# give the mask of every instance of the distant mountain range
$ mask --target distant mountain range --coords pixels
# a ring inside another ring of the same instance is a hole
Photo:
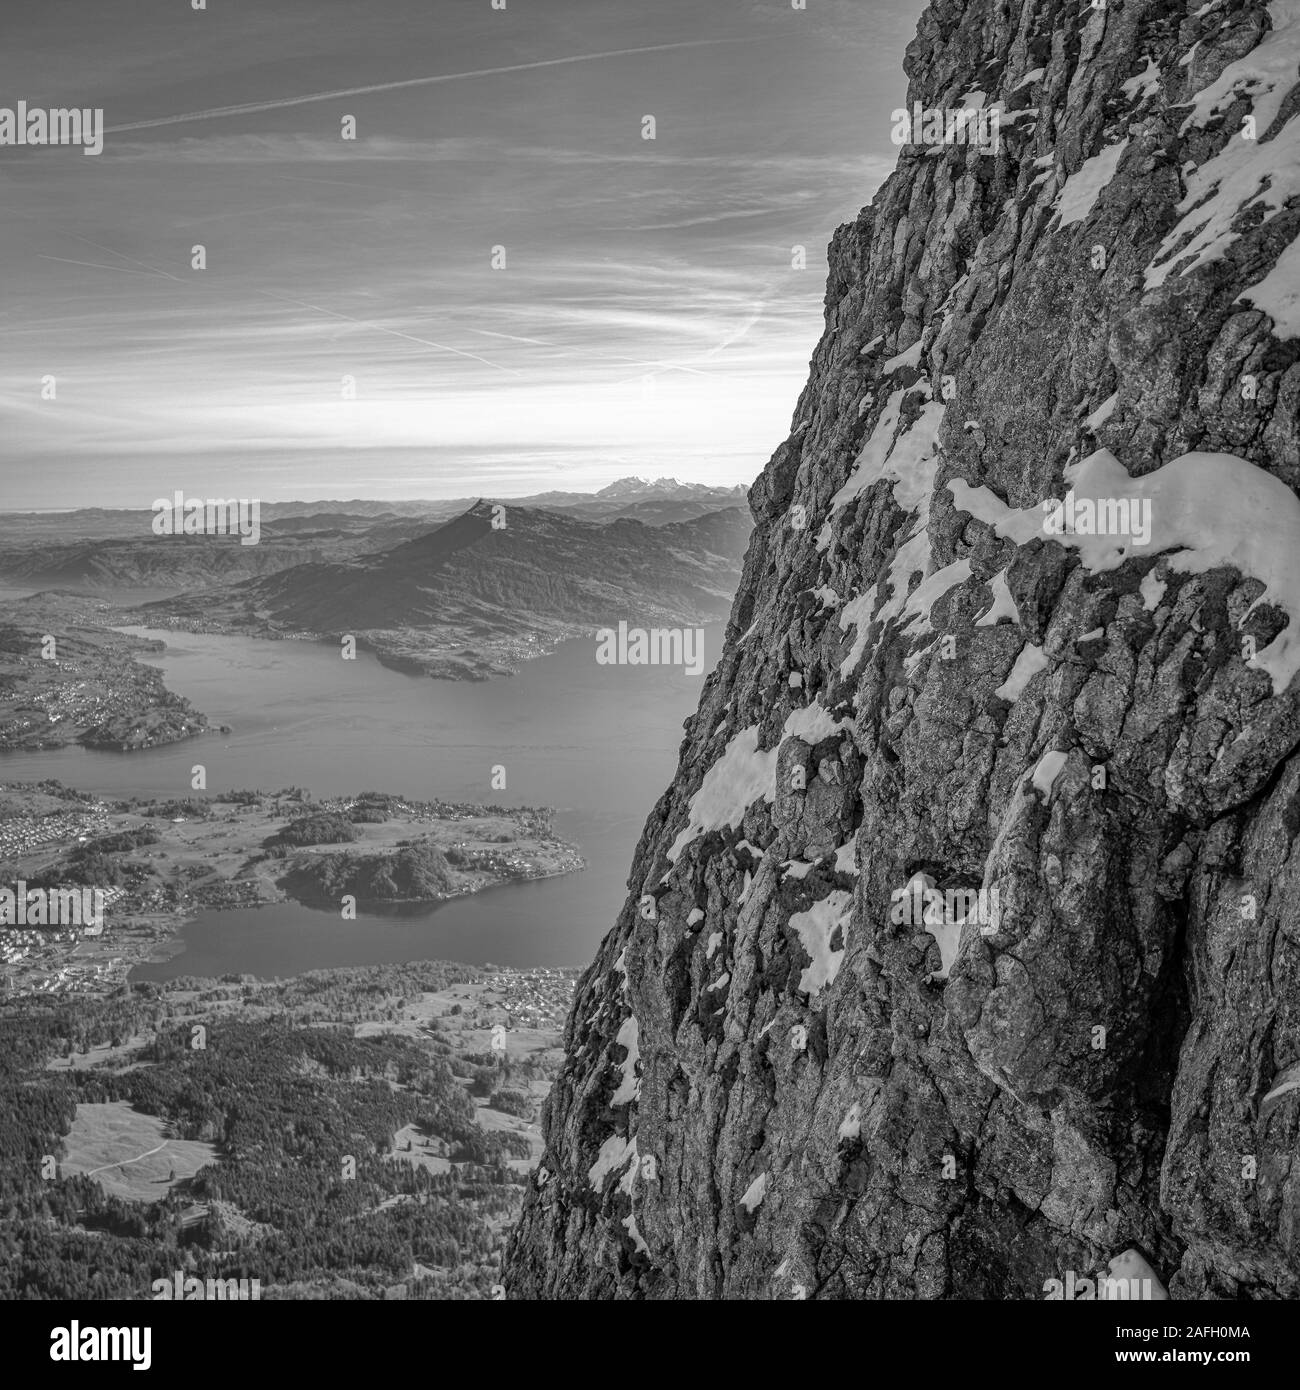
[[[478,502],[449,522],[384,549],[339,560],[309,561],[266,575],[145,605],[138,611],[146,624],[278,636],[354,637],[387,663],[445,678],[482,679],[514,670],[520,661],[547,651],[555,642],[624,620],[633,625],[681,626],[723,620],[729,612],[752,522],[747,509],[735,506],[655,527],[627,517],[599,522],[573,517],[560,510]]]
[[[0,580],[13,584],[72,588],[91,593],[123,589],[186,590],[259,577],[306,563],[342,562],[364,553],[380,552],[429,533],[430,528],[467,513],[479,499],[464,498],[449,500],[328,500],[261,504],[262,535],[258,545],[243,546],[230,537],[161,537],[153,535],[151,511],[86,508],[68,512],[6,513],[0,541]],[[542,509],[598,523],[630,518],[657,527],[693,519],[727,508],[747,508],[744,487],[720,488],[663,478],[650,481],[626,476],[596,493],[550,492],[520,499],[497,499],[510,508]]]
[[[683,483],[673,477],[662,477],[652,481],[629,475],[619,479],[598,491],[595,496],[602,498],[632,498],[665,497],[680,498],[703,495],[714,496],[720,491],[743,499],[746,489],[738,485],[730,489],[720,489],[702,484]]]
[[[730,487],[682,482],[668,476],[649,481],[629,474],[594,492],[554,491],[518,497],[495,497],[484,499],[519,506],[571,509],[587,506],[602,511],[612,506],[635,506],[644,501],[705,503],[710,510],[745,504],[748,489],[741,484]],[[471,507],[480,498],[468,496],[450,499],[321,499],[309,501],[262,502],[262,521],[281,521],[286,518],[313,518],[327,524],[410,517],[450,519]],[[65,540],[129,537],[149,527],[152,514],[148,508],[116,508],[90,507],[56,511],[2,512],[7,532],[38,532],[45,535],[56,534]]]

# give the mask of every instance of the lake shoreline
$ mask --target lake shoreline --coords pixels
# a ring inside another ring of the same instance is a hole
[[[183,933],[186,928],[202,921],[206,914],[241,910],[231,905],[226,907],[216,906],[190,910],[176,915],[174,934],[155,942],[151,951],[133,963],[124,978],[127,984],[137,983],[135,972],[139,966],[166,965],[187,953],[189,948]],[[389,914],[374,911],[377,906],[410,906],[427,905],[431,912],[441,906],[449,906],[472,895],[485,895],[582,872],[582,867],[541,874],[530,880],[508,881],[485,885],[440,899],[406,899],[358,901],[358,909],[366,914],[382,917]],[[585,961],[566,966],[512,965],[503,968],[514,970],[558,969],[580,970],[585,968]],[[331,915],[324,909],[286,894],[284,900],[326,917]],[[369,965],[349,966],[307,966],[289,978],[323,969],[368,969]],[[279,906],[278,902],[266,902],[248,907],[248,911],[264,912]],[[491,963],[456,962],[481,970]],[[267,979],[255,972],[243,971],[254,979]],[[351,925],[365,927],[361,919],[354,919]],[[441,960],[438,956],[428,960]]]
[[[88,883],[104,892],[108,905],[100,931],[81,934],[75,929],[18,931],[3,940],[8,994],[14,998],[43,993],[100,995],[129,979],[138,964],[161,965],[186,951],[185,930],[204,913],[298,906],[347,922],[433,909],[497,886],[529,883],[580,871],[586,864],[575,844],[557,837],[549,809],[409,801],[382,792],[316,802],[298,788],[280,792],[234,791],[165,802],[131,800],[108,802],[52,782],[43,784],[0,784],[0,853],[9,863],[5,873],[35,889]],[[394,874],[411,876],[410,888],[437,885],[434,891],[355,894],[349,879],[366,874],[378,884],[397,886]]]
[[[660,793],[674,775],[683,721],[695,711],[703,679],[671,668],[600,665],[594,641],[575,640],[527,664],[513,679],[484,682],[435,681],[392,671],[363,649],[352,662],[321,643],[172,633],[140,634],[167,637],[166,650],[141,654],[142,663],[162,671],[167,686],[232,732],[125,755],[75,746],[36,753],[0,752],[0,782],[59,780],[102,799],[218,797],[243,787],[298,786],[320,801],[355,794],[357,788],[381,786],[409,800],[556,807],[555,834],[580,852],[584,870],[499,885],[527,892],[467,892],[434,904],[404,903],[390,915],[360,913],[360,927],[275,896],[284,925],[272,931],[267,916],[203,904],[145,925],[130,979],[174,974],[288,976],[311,970],[432,959],[564,968],[585,967],[623,907],[635,845]],[[708,661],[721,650],[722,627],[705,629]],[[191,791],[195,763],[206,769],[206,792]]]

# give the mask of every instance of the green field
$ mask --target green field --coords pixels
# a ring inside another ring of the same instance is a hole
[[[159,1201],[173,1187],[219,1157],[212,1144],[168,1137],[164,1123],[159,1118],[138,1112],[125,1101],[79,1105],[75,1119],[65,1142],[67,1152],[61,1166],[65,1177],[80,1173],[94,1177],[105,1191],[124,1200]]]

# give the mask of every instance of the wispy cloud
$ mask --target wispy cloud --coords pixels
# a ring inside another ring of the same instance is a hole
[[[386,334],[392,337],[440,352],[449,353],[476,361],[495,370],[515,375],[519,373],[476,354],[472,353],[393,328],[370,319],[363,319],[311,303],[268,291],[259,291],[268,297],[286,303],[374,332]]]
[[[42,253],[38,253],[38,259],[89,268],[101,269],[136,275],[157,276],[157,272],[136,269],[124,266],[78,260],[69,258],[52,256]]]
[[[362,95],[378,94],[461,81],[625,57],[726,44],[750,42],[754,39],[737,38],[707,38],[573,55],[446,74],[440,74],[351,87],[211,108],[110,126],[105,133],[110,134],[254,114]]]
[[[894,164],[887,113],[903,97],[899,55],[870,48],[874,8],[825,0],[800,13],[755,0],[554,0],[546,6],[436,7],[441,74],[400,78],[430,33],[428,1],[277,0],[277,5],[217,26],[175,19],[152,50],[153,29],[105,20],[80,39],[34,9],[0,59],[94,94],[115,119],[102,158],[65,160],[55,151],[9,152],[0,167],[0,252],[7,282],[0,332],[0,444],[7,494],[34,506],[117,501],[128,487],[148,500],[173,488],[244,484],[244,495],[456,495],[598,485],[621,472],[672,472],[714,482],[750,481],[785,431],[823,320],[823,254],[835,224],[855,214]],[[345,141],[325,102],[358,114],[359,138]],[[915,16],[923,0],[878,0],[882,8]],[[641,139],[643,112],[658,113],[658,139]],[[39,398],[45,376],[58,378],[57,401]],[[808,270],[791,266],[793,245],[808,247]],[[191,268],[194,244],[206,246],[206,270]]]

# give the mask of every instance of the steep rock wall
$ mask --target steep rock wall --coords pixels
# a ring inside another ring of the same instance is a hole
[[[1100,9],[1048,0],[935,0],[906,55],[909,107],[958,108],[973,90],[1002,103],[999,150],[906,148],[875,201],[831,243],[825,327],[793,425],[750,494],[756,524],[722,659],[687,727],[677,777],[650,815],[631,871],[627,904],[580,984],[546,1121],[546,1149],[509,1252],[506,1288],[518,1297],[1043,1298],[1044,1282],[1138,1250],[1174,1296],[1300,1297],[1300,854],[1300,680],[1300,306],[1300,3],[1125,1]],[[1071,490],[1078,499],[1149,515],[1150,538],[1051,534],[1042,502]],[[986,892],[986,911],[906,920],[906,885]]]

